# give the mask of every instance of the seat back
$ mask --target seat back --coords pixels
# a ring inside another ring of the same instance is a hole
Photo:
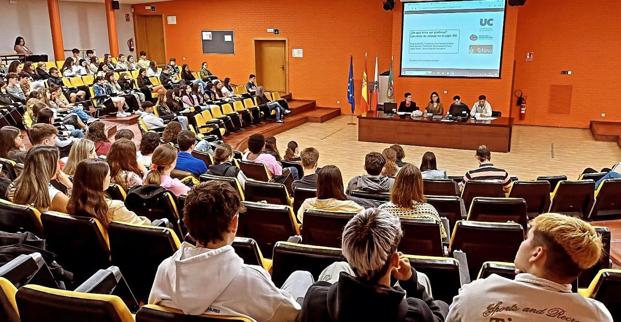
[[[445,257],[422,256],[406,255],[409,260],[412,267],[418,272],[426,274],[430,281],[434,299],[445,301],[447,303],[451,303],[454,296],[458,294],[458,292],[461,287],[460,264],[455,258]]]
[[[472,202],[468,215],[468,220],[487,222],[515,222],[521,224],[526,231],[528,222],[526,201],[522,198],[504,198],[482,197],[475,197]]]
[[[27,285],[19,289],[16,295],[16,300],[20,315],[21,322],[38,322],[42,321],[51,322],[79,321],[100,322],[134,322],[133,316],[123,301],[119,297],[112,295],[93,294],[55,289],[36,285]]]
[[[599,180],[604,177],[607,173],[608,172],[598,172],[594,173],[584,173],[579,176],[578,180],[586,180],[590,179],[594,181],[595,182]]]
[[[69,80],[73,87],[85,86],[85,84],[80,76],[76,76],[74,77],[70,77]]]
[[[165,218],[173,225],[177,234],[182,235],[179,226],[180,215],[178,211],[176,198],[174,194],[159,186],[155,185],[146,185],[132,189],[127,196],[125,202],[126,207],[140,216],[143,216],[153,220]]]
[[[583,218],[587,218],[593,204],[594,196],[594,182],[590,180],[570,181],[567,180],[559,182],[551,197],[552,200],[549,212],[557,212],[572,216]]]
[[[243,101],[245,108],[249,108],[254,107],[256,106],[255,102],[250,98],[245,98]]]
[[[12,181],[13,181],[17,178],[17,174],[16,167],[17,163],[15,161],[7,159],[1,158],[0,159],[0,167],[2,172],[6,177]]]
[[[222,111],[220,107],[221,106],[215,105],[211,105],[210,107],[211,115],[215,118],[219,118],[223,116]]]
[[[473,198],[476,197],[504,197],[503,186],[501,182],[497,181],[487,181],[471,180],[466,183],[461,196],[464,202],[466,209],[469,209]]]
[[[212,156],[210,154],[194,150],[191,152],[192,156],[201,160],[208,166],[213,165],[214,163]]]
[[[602,254],[599,261],[595,265],[589,269],[582,272],[578,279],[578,287],[581,288],[587,287],[596,276],[599,271],[603,269],[607,269],[611,267],[610,261],[611,247],[611,232],[608,227],[598,226],[594,226],[594,228],[600,237],[602,241]]]
[[[82,78],[83,83],[87,86],[89,86],[93,85],[94,81],[94,76],[89,74],[85,75],[83,75]]]
[[[13,284],[8,280],[6,278],[0,277],[0,321],[13,322],[20,322],[17,305],[15,300],[15,296],[17,292],[17,290]]]
[[[262,252],[266,257],[271,258],[272,250],[276,242],[286,240],[291,236],[299,234],[299,228],[293,213],[291,207],[287,206],[244,201],[243,203],[247,211],[239,216],[238,236],[252,238],[257,241]]]
[[[537,181],[517,181],[513,183],[509,197],[516,198],[521,198],[525,199],[527,207],[527,213],[530,219],[537,216],[537,215],[545,212],[548,210],[550,202],[550,182],[545,180],[539,180]]]
[[[312,189],[296,187],[294,190],[294,194],[293,209],[296,214],[303,202],[307,199],[316,197],[316,189]]]
[[[261,181],[267,182],[271,180],[271,176],[265,165],[261,163],[257,163],[250,161],[240,161],[239,163],[240,169],[248,178],[256,180]]]
[[[441,223],[432,219],[414,218],[401,218],[401,225],[403,232],[403,236],[399,245],[399,251],[400,251],[406,254],[412,254],[428,256],[443,256],[444,254],[441,237]]]
[[[605,179],[595,193],[595,201],[589,215],[589,220],[601,220],[617,218],[621,218],[621,179]]]
[[[70,271],[74,274],[74,282],[78,284],[84,281],[99,269],[106,268],[111,265],[110,258],[110,252],[106,232],[99,222],[95,218],[81,217],[73,217],[65,214],[54,212],[45,212],[41,217],[44,229],[44,234],[46,241],[48,250],[56,254],[58,263],[64,268]]]
[[[235,113],[231,104],[230,103],[226,103],[221,106],[223,114],[228,114]]]
[[[242,101],[234,101],[233,103],[233,107],[234,111],[241,111],[245,110],[245,107]]]
[[[494,274],[510,279],[514,279],[516,274],[516,270],[515,265],[511,262],[506,262],[488,261],[483,263],[479,272],[477,279],[483,279],[488,277],[493,274]]]
[[[146,302],[158,267],[163,260],[171,256],[180,246],[180,242],[176,234],[172,229],[160,227],[132,225],[118,222],[113,222],[108,226],[108,231],[112,256],[112,264],[119,267],[138,301]]]
[[[116,200],[125,201],[127,195],[123,187],[117,184],[110,184],[109,188],[105,191],[111,199]]]
[[[46,265],[45,261],[40,253],[36,252],[31,254],[21,254],[2,266],[0,266],[0,277],[8,280],[13,286],[18,287],[28,284],[35,275]]]
[[[426,198],[427,203],[431,204],[439,213],[440,217],[446,217],[449,221],[449,225],[452,230],[456,222],[466,218],[466,213],[464,204],[462,199],[458,196],[437,196],[435,195],[431,196],[427,195]]]
[[[263,267],[266,271],[270,271],[271,267],[271,263],[265,258],[263,256],[258,244],[255,240],[251,238],[239,237],[235,237],[234,241],[232,245],[235,250],[235,253],[244,260],[244,263],[250,265],[255,265]]]
[[[390,201],[390,193],[388,192],[379,193],[375,192],[371,192],[360,190],[354,190],[350,192],[350,195],[356,197],[371,200],[375,200],[380,202],[380,204],[386,202]]]
[[[242,200],[245,200],[245,193],[241,185],[237,179],[233,177],[219,176],[208,174],[202,174],[200,177],[200,181],[204,182],[209,181],[215,180],[227,182],[235,189],[238,191]]]
[[[302,164],[301,166],[301,162],[295,161],[288,161],[282,160],[281,163],[284,169],[285,168],[296,168],[298,172],[300,178],[304,177],[304,170]]]
[[[424,194],[431,195],[440,195],[457,196],[459,195],[459,191],[457,183],[455,181],[448,179],[423,179],[423,188]]]
[[[18,205],[2,199],[0,199],[0,231],[11,232],[23,232],[28,231],[40,237],[43,237],[43,229],[40,212],[36,208],[28,206]]]
[[[246,316],[237,316],[219,315],[209,314],[197,316],[198,315],[186,315],[181,311],[157,305],[147,304],[149,305],[142,306],[136,315],[136,322],[251,322],[256,320]]]
[[[304,216],[304,223],[302,231],[302,239],[305,244],[317,245],[331,247],[341,247],[342,236],[343,230],[348,221],[356,214],[354,213],[344,213],[328,212],[310,209],[305,211]]]
[[[615,269],[607,269],[599,272],[597,276],[590,285],[587,291],[587,296],[603,303],[610,312],[614,321],[621,321],[621,297],[618,295],[621,294],[621,270]]]
[[[483,263],[487,261],[500,261],[509,262],[513,261],[520,245],[524,238],[524,229],[519,223],[497,223],[466,221],[458,221],[452,234],[449,248],[451,253],[457,250],[460,250],[466,253],[471,280],[475,279]]]
[[[550,192],[554,191],[559,181],[567,180],[567,176],[563,175],[560,176],[539,176],[535,179],[538,181],[548,181],[550,184]]]
[[[266,182],[249,179],[245,181],[245,200],[259,202],[264,201],[270,204],[276,204],[292,206],[291,200],[284,184],[272,182]]]
[[[276,243],[273,252],[273,267],[271,275],[273,283],[280,288],[290,274],[297,270],[309,271],[314,277],[317,280],[322,271],[328,266],[335,262],[342,261],[346,261],[343,256],[340,248],[336,248],[303,244],[298,244],[281,241]]]

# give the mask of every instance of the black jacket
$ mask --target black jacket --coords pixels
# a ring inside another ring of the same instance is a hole
[[[443,301],[435,301],[425,292],[424,287],[418,283],[414,269],[410,281],[401,281],[400,285],[404,288],[396,287],[388,288],[376,285],[369,285],[346,273],[341,273],[339,281],[332,285],[326,282],[318,282],[310,287],[305,297],[301,312],[298,318],[299,322],[366,322],[439,322],[444,321],[449,307]]]
[[[406,102],[404,101],[402,101],[399,106],[398,111],[399,112],[412,112],[419,109],[414,101],[412,101],[410,106],[408,107],[406,106]]]
[[[467,117],[469,115],[470,111],[470,110],[467,105],[463,104],[464,103],[458,104],[453,103],[450,107],[449,112],[448,114],[454,116],[461,116],[463,115]]]
[[[295,188],[317,189],[317,175],[318,174],[315,173],[308,175],[302,177],[301,179],[293,181],[292,186],[292,187],[295,192]]]
[[[238,173],[239,173],[240,169],[235,166],[230,162],[225,162],[223,163],[209,166],[207,173],[213,175],[231,177],[237,177]]]

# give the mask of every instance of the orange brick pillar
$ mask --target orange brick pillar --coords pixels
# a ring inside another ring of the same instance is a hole
[[[48,8],[52,40],[55,60],[59,61],[65,59],[64,52],[63,36],[62,33],[61,20],[59,6],[59,0],[47,0]]]
[[[115,14],[115,10],[112,7],[112,0],[105,0],[105,9],[106,13],[107,27],[109,43],[109,48],[110,54],[114,57],[118,57],[119,53],[118,37]]]

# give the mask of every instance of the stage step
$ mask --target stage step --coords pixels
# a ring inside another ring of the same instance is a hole
[[[288,101],[288,103],[289,107],[292,112],[292,116],[297,114],[314,110],[316,107],[316,101],[312,100],[290,100],[292,101]]]
[[[307,116],[309,122],[320,123],[322,123],[340,115],[342,111],[338,108],[328,108],[318,107],[318,108],[312,111],[308,112]]]
[[[621,122],[599,121],[591,121],[590,125],[590,129],[595,140],[600,141],[616,142],[621,149]]]

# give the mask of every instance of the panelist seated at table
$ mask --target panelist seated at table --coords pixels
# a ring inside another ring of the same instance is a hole
[[[444,108],[440,100],[439,96],[437,92],[432,92],[430,96],[430,100],[426,108],[426,112],[435,115],[443,115],[444,113]]]
[[[399,106],[398,111],[399,112],[410,112],[410,113],[416,110],[418,110],[418,108],[412,98],[412,94],[408,92],[407,91],[404,95],[405,97],[405,101],[402,101]]]
[[[460,96],[454,96],[453,98],[453,102],[450,107],[448,115],[452,117],[465,117],[467,118],[469,116],[470,110],[467,105],[462,102]]]
[[[491,117],[492,115],[492,108],[490,103],[486,100],[486,96],[484,95],[480,95],[478,101],[474,103],[474,104],[470,112],[471,116],[479,115],[483,117]]]

